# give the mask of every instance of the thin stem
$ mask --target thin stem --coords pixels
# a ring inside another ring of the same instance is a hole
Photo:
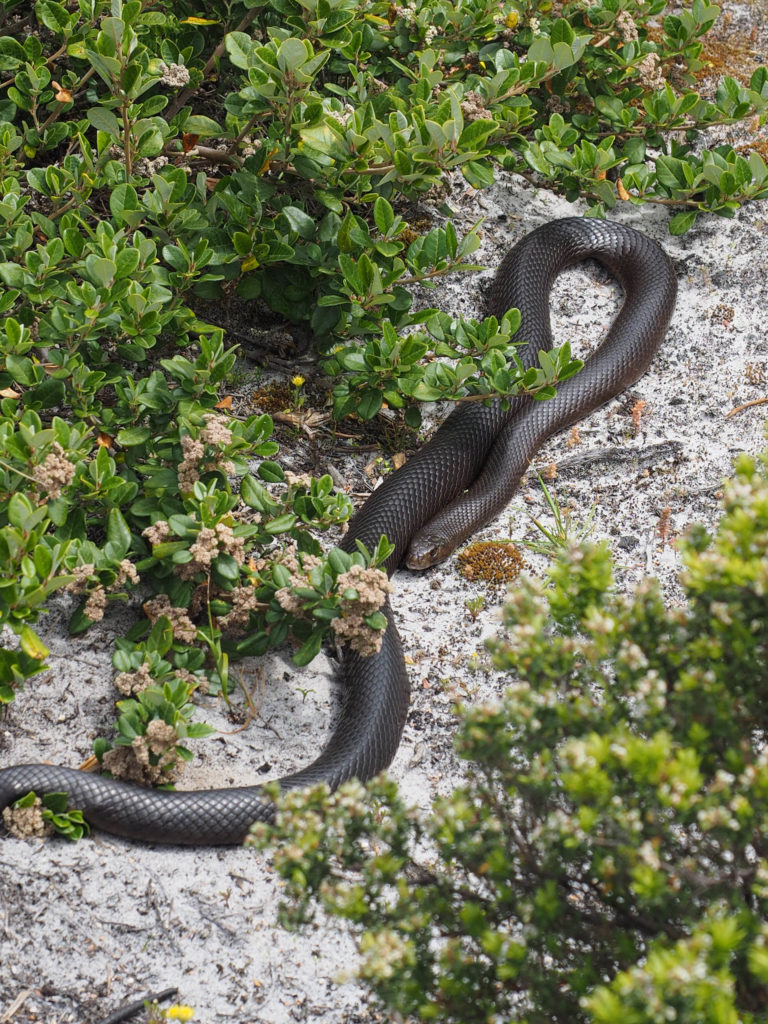
[[[131,130],[132,127],[128,113],[127,97],[122,106],[122,113],[124,137],[124,151],[126,182],[130,179],[132,172]]]
[[[52,111],[46,120],[39,129],[41,133],[45,131],[50,124],[57,120],[64,109],[69,104],[60,102],[56,109]],[[88,80],[92,77],[95,72],[95,68],[90,68],[83,76],[71,97],[73,101],[79,94]]]
[[[188,87],[177,95],[166,110],[166,118],[170,121],[173,117],[197,91],[197,87]],[[215,66],[216,62],[224,55],[226,49],[225,36],[230,33],[226,33],[212,53],[203,70],[203,81],[207,78]],[[254,6],[244,17],[233,31],[243,31],[251,24],[260,10]]]

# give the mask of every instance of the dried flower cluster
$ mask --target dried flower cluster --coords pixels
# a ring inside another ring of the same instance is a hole
[[[4,808],[2,814],[3,823],[10,834],[17,838],[28,839],[35,837],[45,837],[53,834],[54,830],[53,826],[44,819],[42,801],[37,797],[32,806],[15,808],[11,806]]]
[[[299,556],[295,545],[290,545],[283,553],[278,563],[291,574],[288,584],[276,591],[275,596],[278,602],[283,609],[296,617],[302,617],[304,613],[304,606],[302,600],[293,592],[295,587],[307,587],[309,573],[320,564],[320,559],[304,552]]]
[[[155,683],[150,673],[150,667],[145,661],[139,668],[132,672],[122,672],[117,674],[113,681],[116,688],[125,696],[134,696],[142,692]]]
[[[162,73],[160,80],[161,84],[166,85],[172,88],[181,88],[189,84],[190,78],[189,70],[183,65],[175,63],[168,65],[164,62],[160,62],[160,69]]]
[[[200,476],[199,469],[205,453],[204,445],[201,440],[193,438],[189,435],[185,435],[181,440],[183,458],[177,469],[179,488],[182,494],[190,493]]]
[[[183,764],[176,751],[178,736],[173,727],[160,719],[154,719],[148,723],[145,735],[135,737],[130,746],[119,746],[103,754],[103,766],[116,778],[142,785],[152,785],[177,781]]]
[[[127,581],[134,585],[139,584],[140,578],[138,572],[134,564],[128,559],[123,559],[120,563],[118,572],[115,581],[110,589],[116,589],[123,586]]]
[[[194,542],[188,547],[193,561],[176,566],[175,570],[182,580],[192,580],[199,572],[207,572],[215,558],[220,554],[227,554],[233,557],[239,566],[245,561],[245,539],[235,535],[233,527],[226,523],[220,522],[213,527],[201,527]],[[164,542],[173,535],[169,524],[163,520],[158,520],[141,532],[153,546]]]
[[[144,662],[139,668],[131,672],[120,672],[114,678],[113,683],[120,693],[127,697],[135,697],[152,686],[159,686],[158,681],[152,676],[150,664]],[[200,679],[184,668],[176,668],[174,674],[175,678],[183,681],[187,686],[190,693],[194,690],[199,690],[207,693],[208,685],[207,680]]]
[[[624,42],[637,42],[639,38],[637,26],[629,11],[622,10],[617,14],[615,23],[621,37]]]
[[[664,76],[661,70],[659,56],[655,53],[647,53],[640,62],[638,68],[640,72],[640,80],[643,86],[652,91],[663,89],[665,84]]]
[[[289,470],[285,470],[285,482],[290,486],[300,486],[309,489],[312,483],[312,478],[310,474],[306,473],[302,473],[296,474]]]
[[[467,121],[471,121],[487,117],[487,107],[483,96],[478,92],[474,90],[470,90],[465,93],[461,103],[462,112]]]
[[[100,585],[92,590],[89,594],[84,607],[84,614],[90,618],[93,622],[102,621],[108,600],[106,591],[104,587]]]
[[[235,468],[231,460],[224,460],[206,455],[206,444],[215,447],[228,445],[232,440],[232,432],[225,417],[210,413],[204,417],[205,426],[196,440],[190,435],[183,436],[181,440],[183,458],[177,469],[179,488],[182,493],[190,493],[203,472],[218,470],[228,474],[233,473]]]
[[[72,582],[68,583],[64,589],[68,592],[75,594],[85,593],[89,580],[93,577],[95,570],[95,565],[92,563],[86,563],[70,568],[70,574],[76,578]]]
[[[158,520],[142,531],[142,535],[147,538],[150,544],[154,546],[165,542],[171,534],[171,530],[167,521],[163,520]]]
[[[256,611],[259,605],[254,587],[249,585],[235,587],[232,591],[227,593],[227,599],[232,605],[231,611],[226,615],[218,618],[218,624],[220,628],[231,636],[238,637],[244,634],[252,612]]]
[[[200,434],[200,438],[205,444],[218,445],[227,445],[231,443],[232,439],[232,432],[226,417],[212,413],[208,413],[203,418],[206,425]]]
[[[85,615],[95,622],[103,619],[108,600],[108,593],[118,590],[127,582],[136,585],[141,580],[134,564],[127,558],[120,562],[115,579],[108,588],[97,581],[90,591],[83,609]],[[76,578],[63,589],[74,594],[81,594],[86,592],[91,582],[98,579],[94,563],[86,563],[73,567],[69,572]]]
[[[60,497],[63,489],[73,482],[76,470],[75,465],[65,457],[64,449],[58,442],[54,442],[51,450],[46,456],[43,462],[32,469],[31,475],[37,486],[40,493],[48,499],[54,499]]]
[[[193,643],[197,636],[197,629],[189,616],[187,608],[172,606],[168,595],[160,594],[143,605],[144,612],[153,624],[163,615],[170,621],[175,639],[184,642]]]
[[[363,656],[369,656],[379,651],[383,640],[384,630],[371,628],[365,621],[366,617],[382,608],[393,588],[391,583],[385,572],[376,568],[366,568],[354,564],[347,572],[340,575],[337,580],[338,591],[341,596],[340,616],[333,620],[333,629],[338,639]],[[354,591],[356,596],[347,598],[343,595],[349,590]]]
[[[235,536],[232,527],[220,521],[215,527],[201,527],[196,540],[189,549],[194,561],[181,567],[180,575],[184,578],[191,578],[201,570],[208,568],[217,555],[224,553],[232,556],[239,565],[243,565],[244,557],[244,538]]]
[[[373,628],[365,622],[365,618],[383,607],[392,588],[386,573],[378,569],[352,565],[348,571],[339,575],[336,584],[336,591],[340,597],[339,616],[333,620],[332,625],[337,638],[363,656],[370,656],[380,649],[383,638],[383,630]],[[321,563],[319,558],[303,553],[298,557],[295,548],[289,548],[282,556],[281,563],[291,574],[288,584],[276,591],[275,596],[281,607],[297,619],[306,615],[304,602],[294,589],[308,586],[308,574]]]

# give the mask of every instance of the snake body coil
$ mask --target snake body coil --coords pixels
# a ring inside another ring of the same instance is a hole
[[[675,303],[676,281],[670,260],[656,244],[634,230],[604,221],[570,218],[538,228],[516,245],[497,270],[489,311],[498,316],[515,306],[523,315],[519,335],[528,342],[518,353],[525,366],[535,365],[539,349],[551,349],[548,303],[552,283],[560,270],[588,258],[595,258],[614,274],[624,289],[625,301],[606,338],[579,374],[558,386],[557,397],[544,403],[515,397],[506,411],[473,403],[458,406],[427,445],[375,491],[351,523],[342,547],[354,551],[356,538],[372,548],[384,533],[396,548],[385,566],[390,574],[406,559],[412,568],[433,564],[500,510],[510,498],[535,451],[548,436],[578,420],[633,383],[645,372],[665,333]],[[190,792],[153,791],[73,769],[36,763],[0,769],[0,809],[27,793],[68,792],[70,807],[80,808],[90,825],[130,839],[191,845],[222,845],[242,842],[252,821],[271,819],[274,808],[258,786]],[[390,764],[397,750],[409,705],[409,687],[398,633],[388,604],[387,625],[381,651],[369,659],[347,651],[341,663],[346,695],[340,719],[325,749],[310,766],[279,781],[285,789],[326,781],[332,789],[351,776],[366,780]]]

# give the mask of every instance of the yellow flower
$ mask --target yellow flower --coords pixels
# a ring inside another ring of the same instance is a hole
[[[297,388],[299,388],[303,386],[305,382],[305,378],[300,375],[295,375],[291,380],[292,385]]]
[[[175,1005],[170,1007],[165,1011],[164,1015],[168,1020],[191,1021],[194,1017],[194,1009],[185,1005]]]

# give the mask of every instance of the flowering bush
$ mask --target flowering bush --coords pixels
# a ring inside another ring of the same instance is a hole
[[[666,610],[653,580],[623,598],[612,589],[610,556],[602,545],[575,546],[555,562],[549,586],[527,579],[505,606],[506,637],[492,644],[494,662],[514,677],[501,705],[465,709],[457,743],[467,762],[467,781],[423,820],[404,806],[392,782],[377,781],[367,794],[356,784],[331,797],[322,791],[285,797],[276,826],[254,826],[258,845],[274,847],[275,866],[287,882],[291,902],[282,909],[284,921],[296,924],[311,918],[315,902],[349,922],[362,954],[360,973],[389,1011],[457,1024],[481,1024],[502,1019],[544,1024],[554,1022],[724,1024],[765,1021],[768,1002],[768,750],[764,739],[768,677],[768,453],[760,466],[743,456],[726,491],[724,517],[714,537],[697,528],[681,546],[686,604]]]

